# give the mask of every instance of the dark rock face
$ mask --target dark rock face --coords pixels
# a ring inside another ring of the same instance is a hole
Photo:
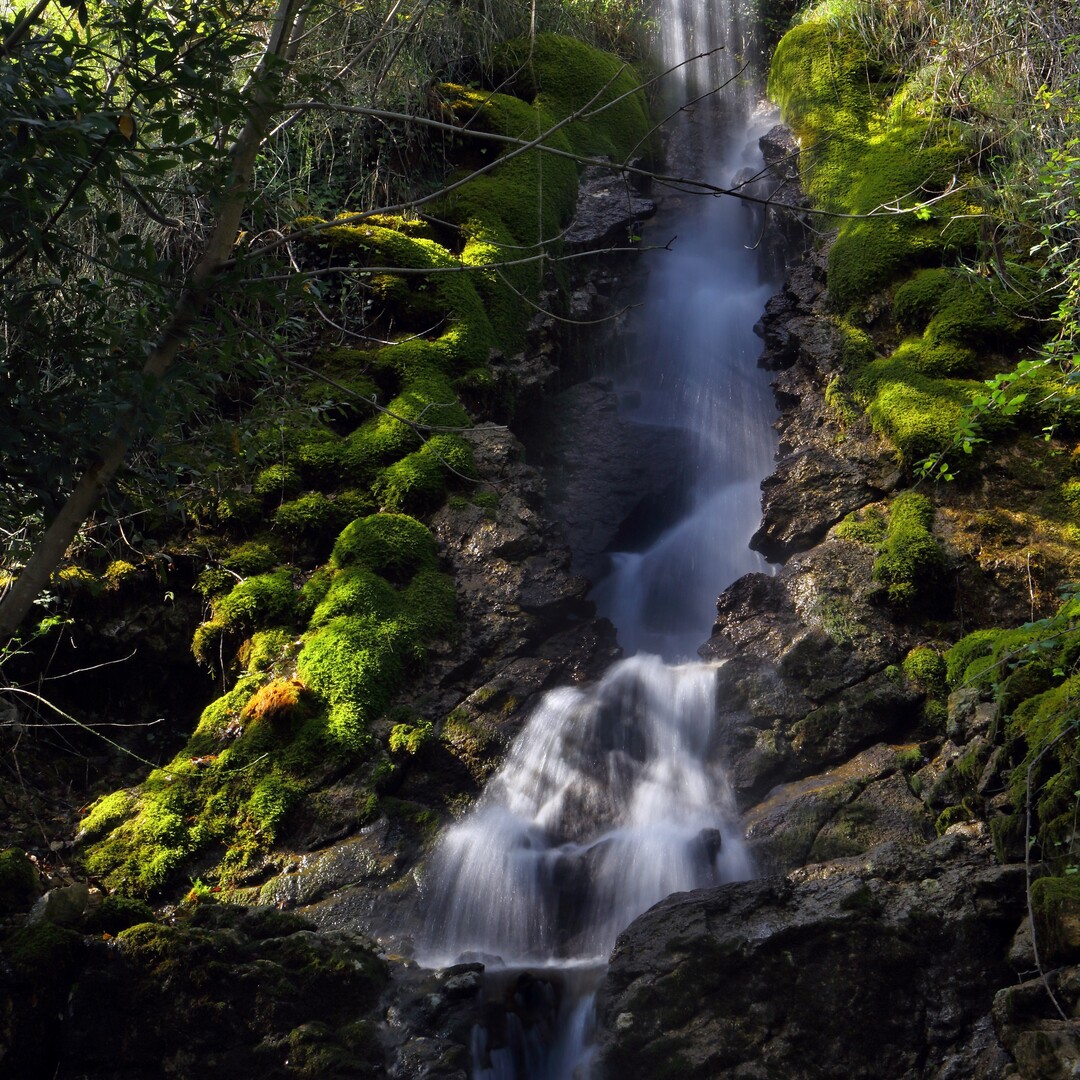
[[[991,1016],[993,988],[1008,980],[1005,952],[1024,903],[1021,870],[996,866],[983,839],[952,834],[920,850],[887,844],[862,857],[819,864],[789,875],[673,896],[637,920],[619,939],[602,995],[601,1075],[608,1077],[767,1080],[893,1080],[989,1080],[1008,1075],[1010,1063],[995,1039]]]
[[[575,571],[591,581],[598,580],[605,568],[604,552],[621,544],[618,538],[633,531],[636,521],[646,522],[657,534],[682,508],[671,492],[680,490],[678,467],[688,459],[686,433],[678,429],[627,422],[618,415],[619,400],[608,379],[597,378],[570,388],[551,401],[550,410],[560,421],[548,428],[542,441],[549,514],[562,524],[568,546],[573,553]],[[640,546],[646,537],[628,537],[628,542]]]
[[[126,930],[113,941],[86,942],[77,950],[77,979],[61,1005],[62,1021],[52,1030],[49,1046],[16,1047],[14,1056],[2,1062],[5,1077],[58,1076],[94,1080],[140,1080],[153,1076],[197,1077],[382,1076],[384,1055],[377,1026],[364,1016],[377,1002],[387,983],[387,968],[364,937],[352,932],[316,933],[304,919],[270,910],[211,906],[197,911],[191,919],[173,926],[145,923]]]
[[[580,179],[574,220],[565,233],[564,241],[569,251],[591,251],[614,245],[627,245],[638,224],[652,216],[656,210],[656,205],[631,187],[625,178],[609,169],[598,166],[588,166],[584,171]]]
[[[917,720],[920,695],[889,672],[913,643],[908,629],[896,623],[870,601],[879,588],[872,578],[873,554],[871,548],[832,540],[792,559],[777,577],[757,573],[739,580],[720,597],[714,635],[701,651],[704,657],[726,660],[719,674],[720,732],[735,789],[745,807],[776,784],[795,780],[841,762]]]
[[[781,562],[823,540],[828,530],[847,514],[879,499],[895,488],[901,475],[892,457],[873,434],[865,416],[844,404],[841,376],[844,341],[825,311],[824,252],[812,252],[789,276],[782,291],[771,299],[757,328],[766,346],[759,364],[778,373],[772,386],[783,411],[776,425],[780,435],[777,466],[773,474],[763,482],[763,522],[750,544],[770,561]]]

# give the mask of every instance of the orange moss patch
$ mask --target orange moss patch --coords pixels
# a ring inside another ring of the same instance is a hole
[[[241,711],[241,720],[254,722],[279,719],[289,714],[299,703],[305,688],[303,683],[295,679],[275,679],[255,692]]]

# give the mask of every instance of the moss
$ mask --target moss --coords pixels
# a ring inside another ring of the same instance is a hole
[[[919,688],[932,695],[939,695],[944,693],[946,686],[946,660],[937,650],[927,646],[920,646],[911,650],[904,659],[902,667],[907,678]]]
[[[79,832],[80,839],[93,839],[109,831],[132,814],[137,806],[137,797],[133,791],[121,790],[99,798],[92,806],[88,814],[82,821]]]
[[[428,720],[415,724],[401,723],[394,726],[389,734],[388,745],[391,752],[412,755],[417,754],[421,749],[432,741],[434,733],[433,725]]]
[[[299,616],[305,620],[309,620],[315,610],[325,597],[336,575],[336,571],[330,566],[323,566],[316,570],[302,586],[297,599],[297,608]]]
[[[802,141],[801,168],[807,192],[819,206],[858,215],[899,201],[942,192],[970,156],[962,127],[887,109],[894,84],[884,81],[882,66],[867,61],[861,39],[855,30],[812,18],[789,31],[775,49],[769,80],[769,95],[780,104],[785,119]],[[967,208],[955,194],[920,215],[885,214],[843,221],[829,255],[828,284],[832,303],[843,312],[881,289],[907,269],[940,259],[943,250],[958,250],[978,240],[970,222],[950,221],[950,214]]]
[[[1022,759],[1010,775],[1009,790],[1013,806],[1019,813],[1028,803],[1028,777],[1035,809],[1036,833],[1043,859],[1054,867],[1074,859],[1074,824],[1080,786],[1080,724],[1077,719],[1076,697],[1080,691],[1080,676],[1072,676],[1054,687],[1030,698],[1016,706],[1005,727],[1007,746]]]
[[[926,756],[919,745],[915,745],[896,750],[895,762],[898,769],[907,774],[911,774],[919,770],[926,762]]]
[[[138,578],[138,570],[136,566],[125,560],[112,560],[101,575],[101,584],[104,592],[114,592]]]
[[[972,820],[974,816],[971,810],[966,805],[959,804],[948,807],[942,811],[935,822],[935,830],[939,836],[944,834],[947,829],[955,824]]]
[[[332,413],[333,426],[275,425],[257,449],[263,460],[281,460],[256,475],[250,491],[236,490],[217,502],[217,517],[244,539],[201,582],[212,616],[198,628],[193,650],[206,661],[233,650],[245,671],[233,688],[205,709],[193,737],[166,769],[155,771],[114,816],[102,813],[85,861],[107,882],[146,895],[177,885],[196,858],[203,878],[225,880],[242,868],[256,865],[313,777],[358,764],[357,757],[379,749],[371,725],[386,713],[406,677],[424,661],[430,643],[457,630],[455,584],[438,572],[436,539],[419,521],[398,511],[432,509],[473,465],[468,444],[448,431],[420,439],[429,426],[463,429],[472,423],[455,390],[459,384],[489,385],[491,352],[518,349],[543,273],[560,275],[558,266],[476,268],[521,256],[498,245],[556,239],[574,209],[577,167],[572,161],[534,152],[503,161],[495,171],[432,209],[459,232],[443,247],[451,228],[386,216],[322,229],[311,243],[332,250],[332,259],[374,269],[372,316],[380,336],[400,339],[368,350],[331,349],[315,362],[348,389],[388,404],[382,412],[356,397]],[[553,145],[630,153],[649,130],[648,118],[632,72],[577,43],[543,39],[517,88],[536,101],[447,87],[448,106],[480,128],[523,136],[591,100],[619,102],[549,139]],[[304,579],[292,568],[274,570],[284,549],[255,526],[271,511],[275,530],[306,569],[337,533],[329,564]],[[302,409],[324,405],[326,390],[301,387]],[[423,741],[421,723],[399,738],[405,748]],[[392,268],[449,272],[396,275]]]
[[[415,802],[385,796],[381,801],[381,805],[388,818],[392,821],[401,823],[421,834],[422,838],[429,841],[435,838],[442,824],[442,820],[436,811]]]
[[[229,591],[236,583],[237,579],[235,575],[221,567],[213,566],[206,568],[200,573],[196,583],[196,588],[206,601],[211,601]]]
[[[946,654],[946,677],[949,688],[955,689],[965,684],[969,667],[976,660],[990,655],[1000,631],[991,629],[975,630],[967,635],[949,649]]]
[[[307,540],[329,536],[338,524],[333,502],[325,495],[318,493],[309,493],[298,498],[281,504],[274,512],[272,518],[274,526],[290,538]]]
[[[551,34],[539,34],[532,39],[513,42],[497,53],[493,63],[492,80],[522,98],[537,100],[555,116],[565,117],[585,108],[594,116],[571,123],[565,131],[574,150],[581,154],[606,155],[619,162],[649,149],[645,142],[652,128],[647,104],[633,69],[615,57],[576,40]]]
[[[388,513],[373,515],[353,522],[342,531],[334,547],[330,561],[331,566],[338,568],[361,565],[394,581],[407,580],[418,568],[434,566],[436,552],[434,538],[428,529],[415,519],[406,515]]]
[[[268,573],[276,567],[280,561],[276,552],[270,544],[262,541],[248,541],[231,549],[221,560],[223,566],[228,570],[243,577]]]
[[[107,934],[113,937],[130,927],[145,923],[155,922],[154,910],[145,901],[121,895],[106,896],[99,906],[91,911],[85,922],[85,930],[89,933]]]
[[[962,381],[932,378],[920,372],[901,349],[892,356],[872,362],[858,376],[855,389],[858,399],[863,403],[876,431],[886,437],[896,446],[900,459],[907,464],[911,464],[949,445],[957,426],[965,416],[975,384]]]
[[[215,599],[212,605],[212,617],[197,628],[192,643],[192,652],[198,661],[212,667],[223,658],[227,641],[231,638],[234,642],[240,635],[268,625],[293,623],[297,616],[296,592],[292,580],[292,571],[286,568],[269,574],[256,575],[235,585],[229,592]]]
[[[78,933],[61,927],[51,922],[44,920],[17,930],[5,943],[7,958],[15,977],[22,982],[37,983],[47,980],[57,984],[75,967],[78,949],[81,944],[81,937]]]
[[[58,571],[54,579],[60,588],[73,592],[79,591],[88,593],[92,596],[98,596],[103,589],[98,577],[84,567],[76,566],[69,566]]]
[[[239,654],[239,658],[248,672],[267,672],[282,662],[293,646],[295,635],[284,629],[277,628],[259,631],[253,634]]]
[[[216,507],[216,515],[222,524],[240,527],[249,526],[258,521],[262,514],[262,500],[250,493],[237,491],[224,496],[218,500]]]
[[[944,570],[944,556],[931,531],[934,514],[933,506],[926,497],[911,490],[900,494],[891,502],[887,535],[874,566],[874,579],[886,585],[889,602],[899,608],[910,610],[919,605],[931,604],[938,597]]]
[[[0,916],[28,910],[39,893],[38,876],[35,866],[24,853],[14,848],[9,848],[0,852]]]
[[[250,816],[257,830],[267,841],[272,840],[288,811],[302,793],[301,787],[278,773],[272,773],[259,780],[245,806],[246,813]]]
[[[1043,877],[1035,881],[1031,888],[1031,900],[1037,938],[1044,956],[1053,960],[1074,959],[1080,948],[1080,876],[1073,875],[1065,877]]]
[[[387,619],[397,609],[397,595],[392,585],[384,578],[365,567],[358,566],[336,572],[325,596],[312,614],[310,625],[314,628],[318,627],[341,615],[364,615],[376,620]]]
[[[276,464],[263,469],[256,477],[253,484],[253,493],[262,499],[283,502],[297,496],[302,489],[302,480],[299,471],[291,464]]]
[[[887,531],[887,524],[884,512],[877,507],[871,507],[849,513],[836,527],[836,535],[844,539],[871,545],[876,547],[884,541]]]
[[[331,705],[329,731],[332,738],[350,750],[360,750],[367,744],[367,725],[388,706],[391,693],[399,684],[404,673],[402,661],[395,649],[395,635],[382,624],[370,618],[341,616],[331,620],[307,642],[297,661],[297,670],[306,683]]]
[[[240,720],[246,722],[272,722],[294,715],[300,705],[304,689],[303,684],[293,679],[277,678],[259,688],[246,703],[240,713]]]
[[[921,337],[907,340],[894,355],[922,373],[941,376],[980,374],[986,363],[982,358],[988,349],[1000,352],[1012,349],[1028,335],[1029,329],[1015,311],[1014,299],[1009,295],[999,294],[992,283],[958,270],[934,269],[918,272],[897,289],[895,303],[897,321],[904,329],[921,331]]]
[[[471,449],[464,440],[451,435],[441,435],[427,439],[420,450],[406,456],[384,470],[373,484],[373,489],[384,509],[394,511],[416,511],[429,509],[441,502],[449,481],[476,476]]]

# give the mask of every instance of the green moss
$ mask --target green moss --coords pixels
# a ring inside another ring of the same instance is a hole
[[[278,773],[272,773],[259,780],[246,803],[245,811],[251,817],[256,828],[268,842],[273,839],[280,824],[291,807],[302,793],[300,786]]]
[[[256,449],[262,460],[279,461],[256,475],[250,491],[238,490],[217,501],[217,520],[246,539],[200,582],[212,615],[198,630],[192,648],[203,660],[238,659],[245,672],[233,688],[205,709],[193,737],[166,769],[156,771],[114,815],[100,811],[85,862],[109,884],[147,895],[176,885],[197,858],[203,879],[232,875],[263,858],[293,804],[309,790],[311,777],[358,765],[358,758],[379,746],[370,731],[404,681],[424,661],[431,641],[454,635],[457,618],[455,587],[437,568],[436,539],[419,521],[396,510],[431,510],[473,465],[468,445],[451,432],[430,433],[430,428],[467,428],[471,422],[455,387],[489,387],[492,349],[509,354],[521,346],[542,276],[563,273],[557,265],[490,266],[521,258],[521,247],[543,238],[555,254],[576,198],[576,164],[533,151],[499,163],[497,170],[432,208],[449,226],[385,217],[322,229],[311,241],[359,269],[371,268],[372,319],[380,336],[399,340],[366,350],[332,349],[315,362],[342,385],[386,405],[386,411],[351,395],[333,414],[334,428],[276,424]],[[635,76],[618,62],[570,41],[538,40],[530,66],[515,74],[529,99],[446,87],[448,107],[480,129],[527,137],[587,102],[599,112],[550,137],[551,144],[596,153],[630,153],[650,128]],[[272,510],[274,529],[305,569],[319,557],[319,546],[339,533],[328,564],[306,578],[294,569],[278,569],[279,549],[256,525]],[[297,410],[324,406],[328,390],[301,386]],[[495,151],[461,143],[462,168]],[[401,735],[405,748],[420,737]]]
[[[0,852],[0,916],[28,910],[37,896],[39,891],[37,872],[33,864],[21,850],[9,848]]]
[[[200,573],[195,586],[205,600],[211,601],[229,591],[236,583],[237,579],[235,575],[221,567],[214,566],[206,568]]]
[[[935,830],[939,836],[944,834],[947,829],[955,824],[972,820],[974,815],[966,805],[958,804],[948,807],[942,811],[935,822]]]
[[[536,100],[555,116],[564,117],[586,108],[591,116],[571,123],[565,130],[574,150],[580,154],[605,155],[620,163],[649,149],[645,142],[652,127],[647,104],[633,69],[615,57],[576,40],[551,34],[538,34],[534,39],[513,41],[495,56],[492,73],[492,82],[523,98]]]
[[[897,750],[895,756],[896,765],[903,773],[910,774],[916,772],[926,763],[926,757],[920,746],[915,745]]]
[[[389,734],[388,745],[392,752],[414,755],[431,742],[434,735],[433,725],[428,721],[415,724],[401,723],[394,726]]]
[[[119,790],[96,800],[81,824],[79,832],[80,839],[93,839],[109,831],[132,814],[137,806],[137,797],[134,792],[127,790]]]
[[[1080,877],[1074,874],[1067,877],[1043,877],[1034,882],[1031,889],[1031,900],[1035,923],[1035,929],[1043,956],[1049,959],[1074,959],[1080,945],[1077,939],[1080,928]]]
[[[972,663],[978,659],[990,656],[994,643],[1000,634],[1000,630],[984,629],[975,631],[967,635],[949,649],[946,654],[946,677],[949,688],[955,689],[966,683],[968,670]]]
[[[931,531],[934,514],[933,506],[926,497],[911,490],[897,496],[891,503],[887,535],[874,566],[874,578],[886,586],[889,601],[896,607],[910,610],[918,605],[932,602],[938,596],[943,577],[944,556]]]
[[[269,625],[293,623],[297,616],[296,594],[290,569],[282,569],[269,574],[260,574],[238,583],[227,593],[215,599],[212,606],[212,617],[197,628],[192,642],[192,652],[200,662],[212,667],[221,659],[227,640]]]
[[[844,539],[877,546],[884,541],[887,531],[886,517],[883,511],[876,506],[849,513],[836,527],[836,535]]]
[[[384,509],[394,511],[430,509],[442,501],[448,482],[475,477],[475,469],[471,449],[463,439],[449,435],[438,435],[426,440],[420,450],[406,456],[384,470],[373,484],[373,489]]]
[[[334,504],[327,496],[320,493],[309,493],[296,499],[283,503],[274,511],[272,519],[274,526],[288,536],[294,539],[308,540],[327,536],[331,534],[337,522]]]
[[[371,618],[340,616],[325,624],[306,644],[297,660],[297,669],[302,679],[331,705],[329,728],[332,738],[351,750],[360,750],[367,744],[367,725],[388,706],[391,693],[399,685],[404,672],[402,660],[394,646],[403,644],[390,627]]]
[[[268,573],[280,562],[277,553],[268,543],[259,541],[248,541],[230,550],[221,560],[225,568],[243,577]]]
[[[60,982],[75,967],[78,949],[81,944],[81,935],[44,920],[17,930],[5,943],[5,952],[14,975],[20,982],[37,983],[47,981]]]
[[[965,416],[972,392],[979,385],[957,380],[934,379],[920,372],[901,349],[891,357],[871,362],[859,375],[855,387],[858,398],[863,403],[875,429],[894,444],[902,461],[911,464],[939,450],[950,443],[957,426]]]
[[[884,82],[882,66],[867,61],[860,36],[850,24],[843,26],[812,18],[790,30],[776,47],[767,88],[804,146],[800,159],[804,184],[813,201],[824,208],[859,215],[903,201],[907,204],[945,190],[970,156],[962,127],[888,109],[894,83]],[[886,286],[904,270],[940,259],[942,251],[960,249],[977,241],[974,227],[967,221],[950,221],[950,214],[966,208],[955,194],[919,215],[883,213],[870,217],[843,220],[829,255],[828,284],[833,304],[843,312]]]
[[[910,650],[903,662],[903,670],[908,679],[921,689],[932,695],[939,695],[944,693],[946,686],[946,660],[936,649],[924,645]]]
[[[363,566],[357,566],[338,571],[334,576],[324,598],[315,609],[311,617],[310,627],[316,628],[341,615],[364,615],[376,620],[386,619],[396,611],[398,604],[397,595],[392,585],[384,578]]]
[[[92,910],[86,920],[85,929],[88,933],[102,933],[114,936],[133,926],[155,922],[154,910],[146,902],[138,899],[115,894],[106,897],[98,907]]]
[[[284,629],[275,628],[255,632],[249,640],[247,648],[240,657],[247,672],[267,672],[282,662],[292,647],[295,635]]]
[[[283,502],[298,495],[302,489],[302,480],[299,471],[290,464],[275,464],[264,469],[258,473],[253,484],[253,493],[261,498],[278,502]]]
[[[217,517],[222,524],[242,527],[251,525],[260,519],[262,512],[262,500],[252,494],[245,492],[237,491],[224,496],[218,500],[216,511]]]
[[[228,629],[251,630],[261,625],[292,622],[296,613],[296,593],[289,568],[270,573],[257,575],[237,584],[232,590],[214,604],[213,611],[215,619]]]
[[[907,331],[923,331],[940,308],[942,298],[952,287],[954,280],[953,271],[942,268],[920,270],[897,289],[894,297],[893,312],[898,325]]]
[[[353,522],[342,531],[334,547],[330,561],[331,566],[338,568],[361,565],[394,581],[407,580],[418,568],[434,566],[436,552],[434,539],[429,530],[414,518],[401,514],[386,513],[373,515]]]
[[[1074,830],[1080,786],[1080,743],[1076,701],[1080,688],[1080,676],[1072,676],[1054,687],[1031,697],[1016,706],[1005,727],[1007,745],[1022,758],[1010,775],[1009,788],[1014,808],[1019,812],[1027,806],[1029,777],[1035,809],[1036,833],[1043,859],[1054,867],[1075,859]]]

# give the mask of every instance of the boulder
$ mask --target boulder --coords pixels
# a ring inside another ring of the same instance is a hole
[[[677,1076],[685,1080],[882,1080],[1004,1080],[1012,1067],[990,1021],[994,989],[1009,979],[1005,955],[1023,903],[1023,870],[995,865],[984,836],[948,836],[920,849],[889,842],[862,856],[815,865],[790,874],[669,897],[637,920],[619,937],[599,1002],[601,1077],[633,1076],[637,1080]]]

